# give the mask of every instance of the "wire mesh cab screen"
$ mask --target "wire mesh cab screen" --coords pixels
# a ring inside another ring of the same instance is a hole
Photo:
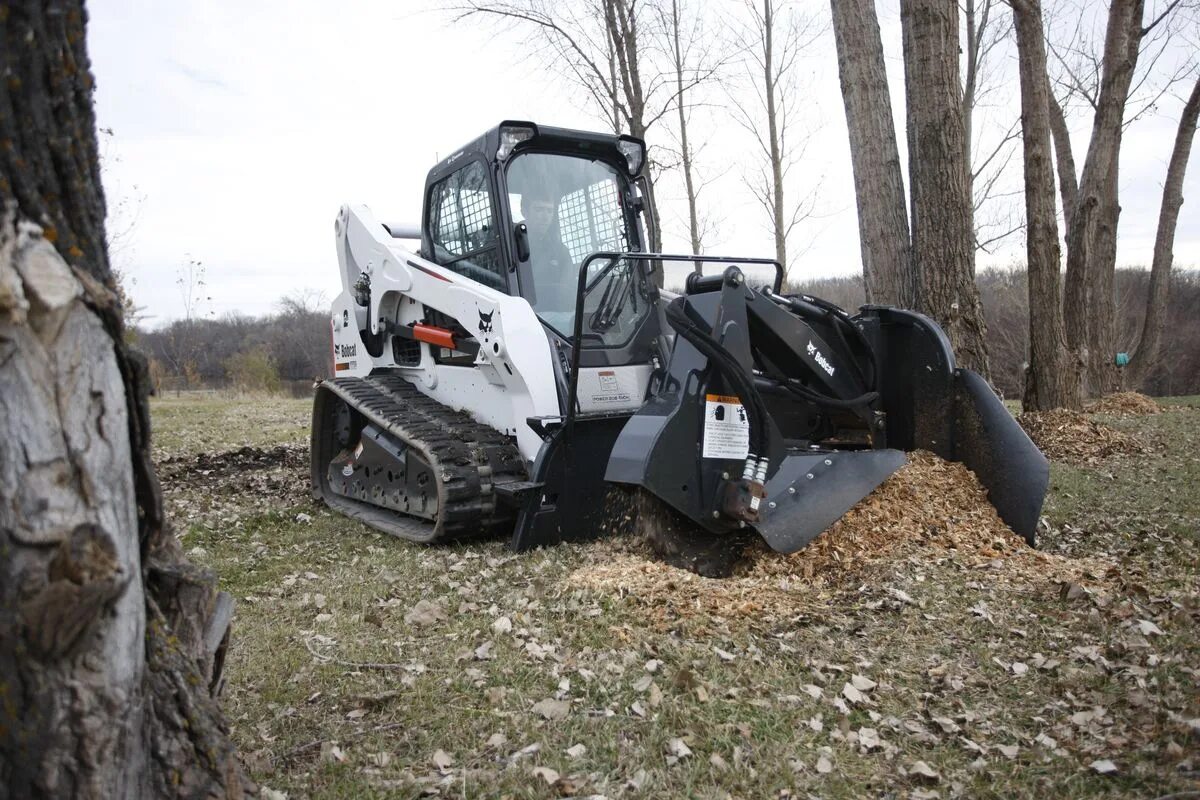
[[[504,288],[491,193],[484,164],[476,161],[467,164],[438,183],[432,188],[430,235],[433,244],[435,261],[458,273],[495,288]]]
[[[577,156],[532,152],[515,157],[508,168],[507,179],[513,220],[526,222],[530,253],[530,269],[533,278],[532,305],[541,318],[564,336],[572,336],[579,269],[585,258],[595,252],[622,252],[631,250],[627,211],[623,204],[623,180],[615,168],[602,161]],[[649,311],[638,263],[622,258],[615,263],[597,262],[592,267],[584,305],[585,315],[584,336],[587,347],[621,345],[628,341]]]

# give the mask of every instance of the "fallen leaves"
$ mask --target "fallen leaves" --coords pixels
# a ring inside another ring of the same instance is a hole
[[[431,757],[431,762],[436,769],[443,774],[448,773],[454,765],[455,761],[452,755],[441,749],[437,749]]]
[[[918,760],[911,765],[908,769],[908,774],[913,777],[919,780],[930,784],[934,784],[940,781],[940,774],[924,761]]]
[[[692,751],[682,738],[673,738],[668,741],[667,750],[668,754],[679,759],[685,758],[694,755]]]
[[[532,705],[531,712],[549,721],[555,721],[564,719],[570,713],[570,702],[552,698],[547,698]]]
[[[447,614],[445,609],[440,603],[426,599],[421,599],[405,614],[404,622],[409,625],[420,627],[425,626],[431,626],[447,620]]]

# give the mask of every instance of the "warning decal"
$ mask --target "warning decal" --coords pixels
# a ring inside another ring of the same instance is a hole
[[[744,407],[738,397],[713,394],[706,394],[702,457],[706,458],[743,459],[747,457],[749,450],[749,426]]]

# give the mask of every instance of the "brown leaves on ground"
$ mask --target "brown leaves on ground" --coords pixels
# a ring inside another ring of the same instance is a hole
[[[269,448],[246,446],[222,452],[187,453],[162,457],[156,465],[164,493],[164,503],[169,516],[179,523],[203,521],[226,525],[244,515],[261,511],[263,507],[284,508],[306,505],[310,500],[309,451],[307,445],[281,445]]]
[[[279,445],[269,448],[246,446],[223,452],[205,452],[167,456],[157,461],[158,474],[162,483],[169,486],[181,485],[210,494],[235,495],[252,494],[271,498],[290,505],[308,498],[309,449],[306,445]]]
[[[1115,455],[1128,455],[1146,452],[1148,448],[1145,443],[1133,435],[1116,429],[1090,418],[1084,413],[1066,409],[1056,409],[1043,412],[1025,412],[1018,416],[1018,421],[1027,434],[1050,460],[1079,464],[1090,464]]]
[[[1153,414],[1159,414],[1163,409],[1155,400],[1138,392],[1128,391],[1109,394],[1090,404],[1086,408],[1086,412],[1119,416],[1127,416]]]
[[[1033,550],[1000,519],[978,479],[961,463],[947,462],[930,452],[911,452],[910,461],[803,550],[784,557],[757,541],[747,549],[745,564],[731,579],[711,580],[657,561],[647,545],[624,538],[596,544],[613,551],[571,575],[568,584],[622,596],[645,607],[653,621],[667,627],[680,617],[716,617],[731,623],[764,624],[794,617],[810,608],[824,605],[833,593],[858,581],[873,570],[904,558],[950,558],[972,569],[986,568],[998,579],[1020,582],[1077,581],[1084,575],[1103,574],[1105,565],[1084,564]]]

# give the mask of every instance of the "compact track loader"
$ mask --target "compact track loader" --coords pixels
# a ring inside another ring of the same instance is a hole
[[[314,493],[331,507],[389,533],[423,543],[504,531],[517,550],[604,535],[619,517],[632,516],[668,560],[710,575],[727,571],[732,553],[754,532],[780,553],[802,548],[906,461],[904,451],[923,448],[964,463],[978,475],[1003,520],[1032,543],[1048,479],[1048,464],[979,375],[956,367],[948,341],[937,325],[919,313],[871,305],[852,315],[816,297],[782,294],[782,266],[764,259],[679,256],[645,252],[645,145],[633,138],[505,121],[436,165],[428,175],[420,226],[381,223],[363,206],[344,206],[335,223],[342,287],[331,312],[334,378],[319,383],[314,403],[311,456]],[[667,264],[702,262],[713,274],[690,273],[680,296],[656,288]],[[772,271],[774,280],[760,287],[747,278],[755,269]]]

